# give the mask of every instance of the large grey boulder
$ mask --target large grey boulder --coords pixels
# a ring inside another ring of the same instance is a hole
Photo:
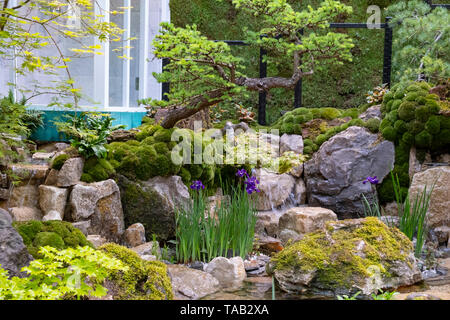
[[[373,217],[363,219],[352,219],[327,222],[323,230],[307,234],[303,239],[288,246],[282,251],[273,256],[266,268],[269,275],[274,275],[281,290],[291,293],[332,297],[339,295],[353,295],[360,290],[364,297],[376,292],[380,289],[395,289],[402,286],[409,286],[423,279],[415,257],[413,244],[398,228],[390,228],[378,219]]]
[[[376,176],[381,183],[386,176],[393,168],[395,157],[394,143],[382,139],[379,135],[370,133],[367,129],[359,127],[351,127],[338,134],[323,144],[310,161],[306,162],[304,173],[306,182],[309,204],[311,206],[319,206],[331,209],[342,218],[353,217],[363,214],[362,194],[369,198],[373,197],[372,186],[362,182],[369,176]]]
[[[127,226],[137,223],[142,223],[145,229],[147,239],[151,239],[153,234],[157,235],[158,240],[167,240],[175,235],[175,212],[176,208],[188,207],[191,203],[191,201],[188,189],[179,176],[163,177],[156,177],[144,182],[132,181],[123,176],[119,175],[117,179],[120,190],[124,214],[125,222]]]
[[[120,242],[122,235],[125,230],[124,219],[120,195],[120,191],[115,181],[110,179],[104,181],[83,185],[75,185],[71,193],[69,201],[72,218],[74,222],[86,221],[87,219],[91,222],[87,232],[93,234],[103,236],[109,241],[116,242]]]
[[[167,265],[167,271],[172,283],[172,289],[176,300],[196,300],[216,292],[220,289],[219,281],[214,277],[208,273],[199,270],[193,269],[180,265]]]
[[[410,187],[409,192],[411,204],[415,201],[416,197],[421,195],[426,186],[429,193],[430,192],[433,185],[435,186],[431,194],[429,208],[427,215],[427,223],[430,228],[444,227],[442,226],[450,227],[450,166],[440,166],[442,167],[431,168],[415,174]]]
[[[23,240],[19,234],[12,226],[12,218],[8,212],[0,208],[0,263],[1,267],[9,272],[9,276],[19,276],[21,272],[22,267],[26,266],[33,258],[28,252],[26,247],[23,242]]]

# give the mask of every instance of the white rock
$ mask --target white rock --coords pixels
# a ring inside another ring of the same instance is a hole
[[[222,257],[217,257],[207,264],[205,271],[215,277],[219,282],[222,287],[227,288],[234,287],[238,287],[246,277],[246,273],[243,259],[240,257],[236,257],[229,259]]]

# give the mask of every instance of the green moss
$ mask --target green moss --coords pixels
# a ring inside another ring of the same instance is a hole
[[[429,107],[425,106],[418,106],[415,111],[415,116],[416,120],[423,122],[425,122],[427,121],[431,114]]]
[[[369,217],[358,228],[346,227],[334,231],[333,224],[351,225],[354,220],[345,220],[337,222],[328,222],[324,231],[306,234],[304,238],[287,247],[272,258],[273,270],[297,270],[297,272],[316,272],[316,276],[314,281],[318,281],[323,287],[331,289],[341,287],[349,289],[358,281],[364,282],[365,278],[370,277],[369,267],[377,266],[385,277],[391,277],[387,270],[391,267],[390,263],[394,261],[406,261],[413,248],[411,241],[402,233],[398,230],[389,228],[377,218]],[[356,247],[362,241],[364,242],[363,255],[356,254]]]
[[[338,109],[334,108],[322,108],[320,112],[320,117],[327,120],[332,120],[341,116],[341,112]]]
[[[107,277],[116,284],[114,286],[117,290],[114,294],[114,300],[173,300],[173,295],[171,281],[167,274],[167,267],[164,263],[157,261],[144,261],[133,251],[125,247],[110,243],[102,246],[98,249],[102,250],[112,257],[116,258],[129,268],[127,272],[116,272],[112,273]]]
[[[65,154],[58,155],[57,158],[56,156],[52,163],[52,168],[58,170],[60,170],[66,161],[70,158],[69,155]]]
[[[407,101],[403,101],[398,110],[398,115],[400,119],[408,122],[414,119],[415,117],[415,103],[413,102]]]
[[[359,119],[353,119],[349,122],[348,123],[349,126],[357,126],[364,127],[365,124],[363,120],[358,118]]]
[[[414,136],[413,134],[409,132],[405,132],[402,137],[401,140],[404,143],[409,145],[413,145],[414,141]]]
[[[439,114],[440,110],[440,106],[439,105],[436,101],[431,99],[427,99],[427,101],[425,105],[427,107],[430,114]]]
[[[80,181],[88,183],[92,183],[96,181],[95,180],[91,175],[87,173],[83,173],[81,176]]]
[[[394,100],[391,108],[391,112],[393,110],[398,110],[398,109],[402,102],[403,101],[399,99],[395,99],[397,100]]]
[[[425,126],[423,122],[416,120],[412,120],[414,121],[409,122],[407,126],[408,127],[408,131],[412,134],[415,135],[422,131],[422,129],[423,131]]]
[[[395,123],[396,120],[397,122],[398,116],[398,112],[395,110],[391,111],[390,111],[386,117],[391,123]]]
[[[322,145],[326,140],[327,142],[327,138],[325,134],[322,134],[318,135],[315,141],[315,143],[318,145]]]
[[[102,181],[106,180],[115,174],[115,170],[112,164],[106,159],[99,159],[95,157],[90,157],[85,163],[83,170],[83,174],[81,180],[88,183],[98,181]]]
[[[82,232],[77,228],[73,227],[71,223],[62,221],[48,221],[44,222],[38,221],[29,221],[25,222],[14,222],[13,225],[22,237],[27,248],[31,255],[35,258],[42,258],[38,252],[40,247],[48,245],[60,249],[64,249],[68,247],[87,246],[92,246],[92,244],[86,240],[86,238]]]
[[[156,142],[165,142],[167,143],[171,141],[171,138],[172,134],[175,130],[175,128],[169,129],[163,129],[161,128],[155,132],[153,136]]]
[[[165,155],[169,153],[170,151],[167,144],[163,142],[160,142],[153,145],[153,146],[157,154],[161,154]]]
[[[294,123],[294,117],[291,113],[287,113],[285,117],[284,118],[283,123]]]
[[[431,116],[425,125],[425,129],[430,133],[434,135],[439,133],[440,129],[440,124],[439,117],[435,116]]]
[[[305,146],[303,152],[305,154],[309,155],[313,153],[313,150],[311,146]]]
[[[417,82],[417,85],[423,90],[427,91],[431,90],[431,86],[426,82],[422,81],[421,82]]]
[[[190,170],[192,180],[198,180],[201,176],[203,172],[203,168],[201,165],[197,164],[193,164],[189,166],[189,172]]]
[[[181,177],[183,181],[186,185],[192,182],[191,174],[190,173],[187,169],[183,167],[183,169],[182,167],[179,173],[180,178]]]

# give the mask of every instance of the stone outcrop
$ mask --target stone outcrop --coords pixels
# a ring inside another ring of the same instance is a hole
[[[172,283],[172,289],[176,300],[196,300],[204,297],[210,294],[212,294],[220,290],[220,285],[217,279],[208,273],[199,270],[193,269],[180,265],[168,265],[167,271]]]
[[[175,208],[188,207],[191,203],[191,201],[188,189],[179,176],[163,177],[156,177],[144,182],[132,181],[123,176],[118,176],[118,183],[121,195],[126,225],[131,225],[135,223],[142,223],[146,231],[146,235],[147,239],[151,239],[153,234],[157,235],[158,240],[165,240],[169,239],[175,235]]]
[[[341,218],[355,217],[363,213],[362,194],[369,198],[373,195],[371,184],[362,184],[368,176],[376,176],[381,183],[394,166],[395,151],[393,143],[382,139],[379,135],[370,133],[367,129],[359,127],[351,127],[336,135],[322,145],[310,161],[306,162],[304,172],[308,194],[309,206],[319,206],[331,209]]]
[[[416,197],[421,195],[426,185],[428,191],[431,191],[432,186],[434,185],[433,193],[432,191],[431,195],[429,209],[427,215],[427,220],[429,228],[434,228],[442,226],[450,227],[450,166],[441,166],[439,167],[431,168],[415,174],[410,187],[409,192],[411,203],[416,199]]]
[[[126,229],[123,236],[124,241],[127,246],[132,248],[143,244],[146,243],[145,230],[144,226],[140,223],[135,223]]]
[[[299,241],[292,244],[274,256],[266,267],[269,275],[274,275],[281,289],[286,292],[320,296],[352,295],[359,291],[366,296],[376,292],[380,289],[395,289],[401,286],[411,285],[421,280],[422,276],[415,258],[413,244],[402,232],[395,228],[390,228],[374,217],[327,222],[323,230],[307,234]]]
[[[293,134],[291,135],[287,134],[283,134],[280,139],[280,154],[281,156],[284,152],[291,151],[292,151],[298,154],[302,154],[303,152],[304,145],[302,136]]]
[[[119,189],[115,181],[111,179],[99,182],[83,185],[75,185],[70,195],[69,201],[72,220],[78,222],[89,219],[90,225],[87,231],[90,234],[100,235],[106,238],[108,241],[119,242],[125,229],[122,206],[120,199],[120,194]]]
[[[205,271],[215,277],[219,282],[221,286],[225,288],[229,288],[238,287],[246,277],[246,273],[243,259],[240,257],[236,257],[228,259],[224,257],[217,257],[210,261],[205,269]]]
[[[22,238],[16,230],[12,226],[12,218],[8,212],[0,208],[0,263],[1,267],[9,272],[9,276],[17,276],[21,275],[21,269],[29,263],[33,258],[28,252]]]

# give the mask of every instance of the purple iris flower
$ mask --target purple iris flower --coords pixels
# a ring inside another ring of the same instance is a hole
[[[201,190],[205,189],[205,187],[201,181],[199,180],[195,180],[197,181],[193,181],[191,186],[189,187],[193,190],[198,190],[203,189]]]
[[[249,177],[244,183],[246,186],[246,190],[248,194],[252,194],[254,192],[259,192],[261,191],[257,188],[257,184],[259,184],[259,181],[255,178],[257,177],[251,176],[253,177]]]
[[[370,183],[374,185],[378,184],[379,183],[379,179],[378,181],[377,176],[371,177],[370,176],[366,178],[363,182],[363,184],[365,184],[369,182]]]
[[[248,177],[248,174],[246,170],[245,169],[241,169],[237,171],[236,176],[240,177],[244,177],[244,176]]]

